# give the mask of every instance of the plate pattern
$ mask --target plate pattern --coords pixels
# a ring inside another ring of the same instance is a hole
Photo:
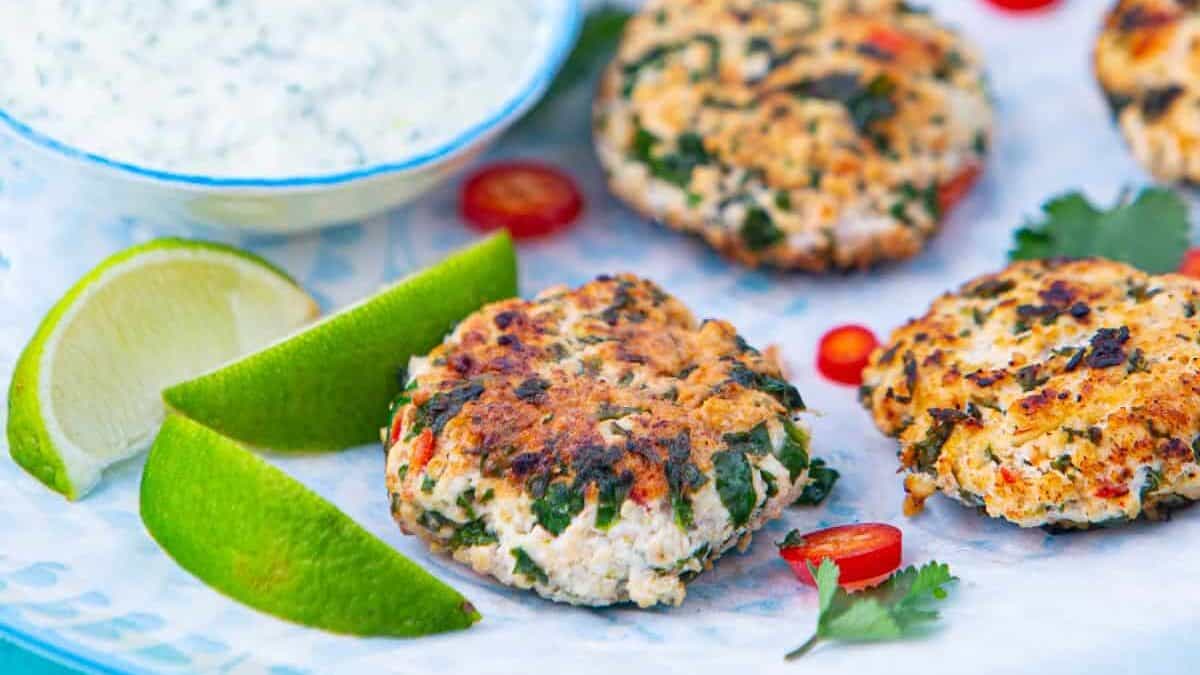
[[[585,222],[564,236],[522,246],[522,287],[526,294],[556,283],[577,284],[598,273],[627,270],[649,276],[688,302],[698,315],[728,318],[756,345],[778,344],[810,408],[816,454],[843,472],[843,480],[825,506],[792,510],[761,533],[747,553],[730,555],[693,584],[681,609],[572,609],[498,586],[430,553],[399,533],[388,517],[379,447],[323,456],[268,458],[331,500],[372,531],[464,592],[480,607],[486,621],[465,633],[413,641],[351,639],[293,626],[230,602],[176,567],[149,539],[137,515],[138,458],[114,469],[99,490],[79,504],[65,504],[0,455],[0,636],[94,672],[351,673],[685,672],[801,672],[807,667],[893,673],[1116,672],[1180,672],[1200,642],[1193,629],[1200,621],[1200,510],[1183,511],[1170,523],[1058,537],[993,522],[939,498],[920,519],[903,519],[894,444],[875,432],[851,390],[822,381],[811,366],[817,337],[842,321],[865,322],[882,334],[925,307],[933,296],[970,276],[1002,266],[1012,230],[1048,195],[1081,186],[1099,200],[1113,199],[1123,185],[1148,181],[1126,153],[1092,81],[1087,61],[1102,2],[1074,2],[1046,17],[1018,19],[991,13],[982,2],[943,0],[931,4],[983,46],[989,60],[999,116],[998,142],[985,179],[923,256],[867,274],[819,278],[744,270],[727,264],[697,241],[643,221],[608,198],[588,142],[586,90],[559,101],[506,137],[495,156],[539,156],[571,169],[588,196]],[[300,237],[245,236],[178,223],[145,222],[106,212],[74,197],[16,144],[0,139],[0,380],[7,381],[19,350],[50,303],[81,273],[111,251],[166,233],[213,238],[244,245],[282,264],[315,293],[325,308],[338,307],[472,239],[455,217],[455,184],[388,216]],[[814,620],[815,596],[794,583],[771,544],[787,531],[860,520],[885,520],[905,527],[908,561],[945,560],[961,578],[941,629],[916,642],[817,651],[810,664],[783,664],[781,654],[805,638]]]

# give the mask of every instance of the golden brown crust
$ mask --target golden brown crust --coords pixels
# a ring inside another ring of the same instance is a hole
[[[979,278],[936,300],[928,313],[897,330],[873,356],[864,376],[863,401],[882,431],[899,439],[911,512],[935,489],[1018,524],[1076,526],[1133,518],[1144,512],[1152,517],[1179,500],[1200,498],[1200,446],[1200,284],[1178,275],[1150,276],[1116,262],[1088,260],[1073,262],[1021,262],[1000,273]]]
[[[387,480],[393,515],[402,528],[478,571],[555,600],[592,606],[632,601],[642,606],[683,601],[686,583],[800,497],[808,482],[807,431],[790,417],[804,406],[797,391],[783,380],[777,361],[749,347],[726,321],[696,323],[686,308],[651,282],[625,275],[601,278],[578,289],[551,288],[532,301],[511,300],[487,306],[466,319],[426,357],[410,361],[410,388],[397,400],[387,436]]]
[[[1161,181],[1200,181],[1200,117],[1194,113],[1200,103],[1200,53],[1195,46],[1200,38],[1200,6],[1188,0],[1120,0],[1109,12],[1097,42],[1094,59],[1097,78],[1108,99],[1114,115],[1136,158]]]
[[[595,141],[613,191],[640,211],[675,228],[698,233],[722,253],[744,264],[822,271],[832,268],[864,268],[877,261],[914,256],[938,227],[945,209],[965,193],[980,170],[990,139],[991,113],[978,60],[971,48],[926,15],[903,10],[900,2],[828,0],[818,5],[757,0],[659,0],[631,19],[617,57],[602,79],[595,107]]]
[[[800,403],[799,394],[784,382],[777,366],[744,343],[728,322],[711,320],[697,326],[687,308],[650,282],[626,275],[602,278],[573,291],[551,289],[534,301],[512,300],[492,304],[463,321],[451,339],[428,354],[430,368],[418,374],[410,403],[396,411],[408,436],[419,426],[420,408],[438,393],[448,396],[471,385],[480,389],[432,438],[433,450],[422,463],[433,475],[483,465],[485,474],[505,476],[509,490],[526,491],[532,477],[543,475],[571,482],[582,467],[599,461],[630,481],[630,498],[642,503],[661,499],[667,492],[666,462],[671,443],[684,433],[690,445],[689,460],[703,472],[711,470],[711,454],[726,447],[725,434],[746,431],[763,422],[789,416]],[[749,378],[766,378],[786,389],[774,396],[762,387],[748,386]],[[422,466],[409,467],[403,491],[418,490]],[[584,496],[594,500],[597,486],[592,483]]]

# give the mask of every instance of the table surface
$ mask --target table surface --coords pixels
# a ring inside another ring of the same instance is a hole
[[[991,521],[941,498],[920,518],[903,518],[894,443],[878,434],[854,401],[854,391],[822,380],[811,366],[817,338],[828,326],[861,321],[882,334],[923,309],[936,294],[1003,265],[1013,230],[1049,196],[1078,187],[1102,203],[1149,179],[1126,152],[1089,71],[1091,41],[1106,1],[1077,0],[1046,16],[1016,19],[990,12],[980,0],[942,0],[929,3],[986,51],[997,107],[997,142],[984,179],[921,257],[868,273],[822,278],[741,269],[725,262],[697,241],[645,222],[609,198],[588,144],[586,91],[569,97],[503,140],[492,156],[537,156],[571,169],[587,196],[585,220],[564,236],[521,246],[521,286],[526,295],[556,283],[577,284],[598,273],[628,270],[652,277],[703,315],[731,319],[753,345],[779,344],[793,379],[813,408],[814,451],[844,473],[834,495],[818,509],[793,509],[759,535],[747,553],[729,556],[691,585],[686,604],[672,610],[580,609],[548,603],[479,578],[401,535],[388,516],[376,446],[325,456],[267,458],[331,500],[371,531],[467,594],[487,618],[469,632],[414,641],[355,640],[285,624],[228,601],[179,569],[149,539],[136,516],[139,460],[117,467],[87,500],[69,506],[0,457],[0,635],[16,636],[72,663],[103,672],[526,672],[531,665],[568,672],[681,672],[725,675],[735,667],[765,673],[833,671],[912,673],[1107,672],[1170,673],[1200,648],[1200,574],[1200,508],[1183,511],[1172,521],[1059,537]],[[50,304],[77,277],[108,253],[164,233],[215,238],[248,247],[288,268],[329,309],[344,305],[474,237],[456,221],[454,183],[395,213],[301,237],[244,236],[177,223],[144,222],[101,210],[60,185],[35,156],[0,139],[0,329],[0,380],[7,380],[17,354]],[[859,520],[894,522],[905,529],[907,561],[945,560],[960,577],[939,629],[920,640],[864,647],[824,646],[801,663],[785,665],[779,657],[805,638],[814,621],[815,598],[792,580],[770,544],[793,526],[806,529]],[[46,666],[0,643],[0,672],[37,672]]]

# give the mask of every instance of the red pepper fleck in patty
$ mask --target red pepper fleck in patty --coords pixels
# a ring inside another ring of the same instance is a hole
[[[426,427],[417,438],[412,449],[410,467],[410,473],[415,473],[421,471],[431,458],[433,456],[436,442],[432,430]]]

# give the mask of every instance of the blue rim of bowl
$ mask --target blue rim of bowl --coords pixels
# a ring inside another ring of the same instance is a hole
[[[382,175],[408,171],[434,164],[471,146],[497,127],[531,107],[548,88],[574,45],[582,20],[580,0],[567,0],[561,4],[561,13],[557,17],[556,34],[551,36],[551,47],[543,64],[520,91],[482,121],[471,126],[437,147],[398,162],[385,163],[337,173],[276,178],[218,177],[151,169],[88,152],[57,140],[33,129],[0,108],[0,122],[25,141],[68,158],[137,176],[187,187],[276,188],[330,186]],[[543,6],[553,7],[559,4],[551,0],[543,0]]]

